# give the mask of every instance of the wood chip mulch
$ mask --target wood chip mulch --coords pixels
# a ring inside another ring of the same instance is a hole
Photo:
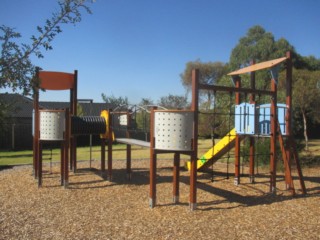
[[[269,193],[269,177],[267,172],[260,171],[256,178],[256,184],[250,184],[248,177],[243,177],[241,185],[237,186],[233,185],[233,177],[226,179],[226,166],[222,163],[215,164],[215,181],[211,182],[211,173],[198,173],[198,207],[196,211],[189,211],[189,173],[183,170],[183,160],[181,164],[180,204],[172,204],[172,160],[159,160],[157,172],[157,207],[149,209],[149,162],[145,160],[136,160],[132,162],[133,173],[131,181],[125,179],[125,161],[114,160],[113,182],[102,180],[99,171],[88,169],[88,162],[79,163],[79,171],[75,174],[71,173],[69,189],[65,189],[60,186],[59,164],[54,164],[51,174],[49,165],[44,166],[43,187],[38,189],[36,180],[32,177],[32,166],[20,166],[0,171],[0,239],[199,239],[320,239],[320,167],[304,168],[303,172],[308,193],[304,195],[297,189],[297,196],[293,197],[285,189],[282,173],[277,178],[277,191],[276,195]],[[99,162],[95,161],[92,166],[99,169]],[[295,187],[299,190],[299,182],[295,179]]]

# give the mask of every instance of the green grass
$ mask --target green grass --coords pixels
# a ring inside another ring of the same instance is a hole
[[[33,160],[33,154],[32,150],[16,151],[0,151],[0,166],[28,164],[32,164]],[[148,148],[144,148],[139,146],[132,146],[131,151],[132,159],[150,159],[150,152]],[[126,145],[122,144],[113,144],[113,159],[126,160]],[[49,162],[51,157],[51,161],[55,162],[60,161],[60,149],[52,149],[52,157],[49,149],[43,149],[43,162]],[[90,157],[90,147],[77,147],[77,160],[85,160],[89,161]],[[211,147],[211,140],[199,140],[199,154],[203,153]],[[101,156],[100,146],[92,146],[92,160],[100,160]],[[158,158],[166,159],[164,158],[173,159],[173,154],[161,154]],[[188,156],[185,158],[188,159]],[[107,158],[107,152],[106,155]]]
[[[26,150],[24,151],[0,151],[0,166],[13,165],[28,164],[32,164],[33,160],[33,154],[32,150]],[[149,159],[150,155],[150,152],[148,148],[144,148],[137,146],[132,146],[132,159]],[[311,140],[309,146],[310,144],[310,149],[307,153],[303,151],[300,154],[303,159],[307,155],[312,154],[313,157],[320,158],[320,140]],[[122,144],[113,144],[113,159],[126,160],[126,145]],[[85,160],[89,161],[90,157],[90,147],[77,147],[77,160]],[[212,147],[212,143],[210,139],[204,140],[199,140],[198,157],[205,153],[208,149]],[[100,146],[93,146],[92,149],[92,159],[96,160],[100,160]],[[60,161],[60,149],[52,149],[52,161],[55,162]],[[49,149],[44,149],[43,154],[44,162],[50,162],[51,153]],[[157,158],[164,159],[173,159],[173,154],[162,154]],[[188,155],[187,157],[182,156],[182,158],[189,159]],[[231,154],[233,157],[233,150]],[[231,158],[230,162],[234,160]]]

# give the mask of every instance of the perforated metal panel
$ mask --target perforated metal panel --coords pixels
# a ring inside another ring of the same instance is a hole
[[[63,134],[65,130],[65,112],[63,111],[40,111],[40,140],[50,140],[54,141],[59,140],[63,140]]]
[[[127,126],[128,124],[128,116],[125,114],[121,115],[120,114],[119,121],[120,125],[123,126]]]
[[[186,151],[192,150],[193,128],[193,121],[194,117],[193,112],[189,111],[167,111],[169,112],[161,111],[155,113],[154,135],[155,134],[155,149],[167,150]]]

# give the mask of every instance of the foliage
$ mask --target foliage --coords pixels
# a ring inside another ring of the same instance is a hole
[[[60,9],[58,12],[54,12],[51,18],[46,20],[45,24],[42,26],[37,26],[38,35],[32,35],[31,38],[32,43],[30,44],[23,43],[19,45],[17,40],[22,37],[20,33],[16,32],[13,28],[2,25],[0,27],[0,41],[1,45],[0,66],[0,88],[10,88],[14,91],[21,90],[24,95],[30,94],[33,86],[37,82],[32,78],[35,74],[35,67],[32,63],[30,57],[34,55],[39,58],[43,58],[42,50],[52,50],[52,42],[56,36],[58,34],[62,32],[61,28],[61,24],[75,24],[81,21],[81,9],[85,9],[88,13],[92,13],[86,4],[87,0],[65,0],[63,1],[58,1]]]
[[[121,97],[123,96],[117,97],[116,98],[113,94],[110,96],[106,96],[103,92],[101,95],[104,102],[105,102],[115,107],[120,106],[127,105],[129,104],[128,99],[127,97]]]
[[[154,103],[152,99],[148,98],[142,98],[139,104],[141,106],[147,106],[154,105]]]
[[[277,41],[275,41],[273,34],[264,30],[261,26],[257,25],[249,29],[246,36],[240,38],[239,42],[236,46],[232,51],[229,64],[231,69],[238,69],[238,68],[250,65],[251,60],[255,60],[256,62],[260,62],[284,56],[287,51],[290,51],[294,52],[294,47],[290,45],[288,41],[282,38]]]
[[[192,82],[192,70],[195,69],[199,69],[200,75],[200,83],[205,84],[217,84],[222,77],[227,73],[227,65],[221,62],[208,62],[204,63],[199,60],[195,60],[197,61],[191,61],[186,63],[186,67],[183,73],[180,74],[181,81],[183,85],[187,90],[188,92],[191,88]],[[207,102],[207,110],[210,109],[214,99],[213,100],[213,95],[212,91],[203,91],[199,94],[204,98],[201,102]]]
[[[187,96],[182,96],[169,94],[168,96],[161,97],[159,101],[158,102],[159,105],[168,109],[185,109],[188,107],[188,103]]]
[[[316,87],[320,77],[320,71],[313,71],[313,72],[306,70],[294,70],[293,75],[293,82],[294,86],[293,91],[293,104],[300,114],[302,118],[303,122],[304,136],[306,144],[306,150],[308,150],[308,127],[307,123],[308,123],[307,119],[311,119],[315,122],[320,122],[320,98],[319,100],[320,89]]]

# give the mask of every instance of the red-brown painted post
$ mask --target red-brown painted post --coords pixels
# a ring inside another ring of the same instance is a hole
[[[273,92],[273,96],[271,98],[271,111],[270,109],[271,115],[271,126],[270,147],[270,192],[275,193],[276,191],[276,166],[277,168],[276,149],[277,129],[277,120],[278,122],[277,113],[277,90],[276,79],[271,79],[271,91]]]
[[[42,152],[42,144],[40,140],[39,139],[38,144],[39,142],[38,147],[39,145],[38,150],[38,187],[41,187],[42,185],[42,157],[43,159]]]
[[[108,180],[111,181],[112,181],[112,160],[113,162],[112,155],[112,143],[113,139],[112,128],[112,119],[111,114],[112,110],[110,108],[109,110],[109,116],[108,133]]]
[[[252,136],[250,136],[250,150],[249,169],[249,173],[250,183],[254,183],[255,179],[253,178],[255,177],[254,175],[255,155],[255,138]],[[251,72],[250,75],[250,81],[251,89],[255,90],[255,72]],[[253,93],[251,94],[250,95],[250,104],[255,104],[255,94]],[[251,65],[254,65],[255,63],[254,59],[251,63]]]
[[[102,178],[105,178],[106,177],[105,166],[105,156],[106,144],[106,140],[105,138],[101,138],[101,174]]]
[[[180,170],[180,153],[176,152],[175,154],[174,152],[174,159],[173,176],[173,203],[178,203],[179,201],[179,188]]]
[[[292,124],[291,120],[292,116],[292,64],[291,53],[290,51],[286,53],[287,60],[286,61],[286,103],[287,109],[285,118],[286,124],[286,131],[288,138],[287,136],[286,143],[286,153],[288,164],[288,170],[286,167],[285,172],[286,188],[288,189],[290,188],[291,168],[292,151],[290,150],[292,143],[291,144],[292,132]]]
[[[39,153],[39,149],[40,127],[39,120],[40,122],[39,115],[39,91],[38,87],[35,87],[34,90],[34,97],[33,95],[34,101],[33,105],[34,109],[34,120],[33,118],[34,123],[34,127],[33,146],[33,170],[35,179],[39,178],[38,177],[38,169]],[[37,79],[38,81],[39,79],[39,70],[37,67],[37,73],[36,71]]]
[[[71,119],[70,110],[67,108],[65,112],[66,112],[65,117],[65,123],[66,121],[65,128],[65,136],[64,143],[65,151],[64,159],[61,159],[61,161],[64,161],[64,170],[62,174],[64,174],[64,187],[67,188],[69,184],[69,147],[71,131]]]
[[[239,185],[240,183],[240,137],[237,133],[235,140],[235,172],[234,183],[235,185]],[[239,76],[235,76],[233,79],[236,88],[241,88],[241,79]],[[237,105],[241,103],[241,99],[240,92],[236,92],[235,95],[235,104]]]
[[[198,120],[199,88],[199,78],[200,78],[199,74],[199,69],[194,69],[192,72],[192,102],[191,109],[194,113],[193,130],[193,153],[192,151],[190,162],[191,160],[190,179],[190,200],[189,206],[190,204],[190,210],[195,210],[197,206],[197,183],[196,185],[197,177],[197,166],[198,144]]]
[[[65,150],[66,150],[65,147],[64,141],[61,141],[60,157],[61,164],[60,165],[60,183],[62,187],[64,183],[64,170],[65,168],[64,169],[65,160],[64,162]],[[66,139],[66,134],[64,131],[64,139]]]
[[[151,110],[150,119],[150,181],[149,202],[149,206],[150,208],[154,208],[156,204],[156,175],[157,155],[155,151],[154,127],[155,115],[154,117],[156,108],[152,108]]]
[[[74,70],[74,77],[73,88],[70,89],[70,115],[72,116],[76,116],[77,114],[77,87],[78,75],[78,71],[76,70]],[[69,138],[70,144],[69,142],[70,148],[70,169],[74,169],[73,170],[75,173],[77,169],[77,140],[76,136],[71,136],[70,134],[70,140]]]

